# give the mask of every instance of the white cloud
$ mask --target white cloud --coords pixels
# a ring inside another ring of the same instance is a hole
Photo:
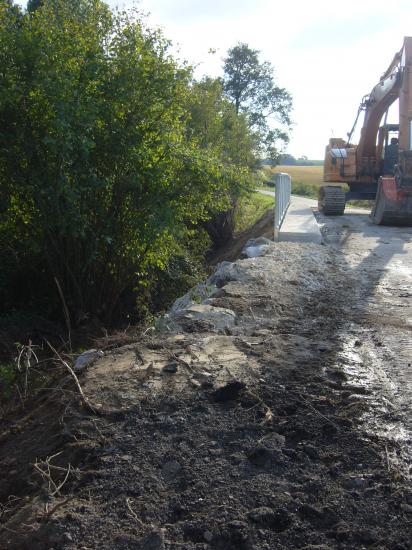
[[[404,0],[395,0],[390,3],[373,0],[348,0],[344,3],[316,0],[309,2],[287,2],[279,3],[267,0],[258,3],[250,1],[253,11],[234,10],[225,16],[217,11],[215,17],[197,18],[191,16],[190,12],[195,13],[203,2],[186,2],[188,13],[182,18],[172,8],[175,4],[170,1],[168,11],[161,10],[165,1],[143,0],[141,6],[152,12],[151,22],[162,24],[167,35],[180,45],[181,55],[199,64],[197,73],[220,74],[221,60],[227,50],[238,41],[247,42],[251,47],[261,50],[262,56],[274,65],[278,84],[287,88],[294,97],[294,130],[289,150],[294,154],[322,158],[325,146],[332,135],[344,137],[351,127],[361,98],[372,89],[402,43],[403,36],[408,33],[408,22],[412,20],[412,5]],[[218,49],[214,57],[207,53],[210,47]]]
[[[332,131],[336,137],[345,137],[352,125],[361,98],[372,89],[402,44],[403,36],[411,33],[412,7],[410,0],[350,0],[340,1],[322,0],[302,1],[292,0],[281,2],[270,0],[144,0],[136,3],[130,0],[110,0],[110,5],[130,6],[134,4],[141,10],[151,13],[149,20],[151,25],[162,27],[166,36],[179,46],[181,57],[196,65],[198,75],[206,74],[217,75],[221,72],[222,59],[228,49],[238,41],[247,42],[252,48],[261,50],[263,58],[274,64],[277,83],[290,91],[294,98],[294,116],[295,125],[289,151],[297,155],[305,154],[313,158],[321,158]],[[214,56],[208,53],[211,47],[218,51]]]
[[[204,21],[207,18],[216,19],[224,17],[232,17],[234,13],[244,16],[254,12],[266,0],[256,0],[252,2],[249,0],[212,0],[204,1],[182,0],[176,0],[172,2],[169,0],[159,0],[155,3],[156,11],[161,13],[164,17],[176,20],[187,21],[200,20]]]

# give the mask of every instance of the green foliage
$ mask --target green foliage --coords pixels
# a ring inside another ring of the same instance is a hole
[[[235,228],[236,232],[240,232],[246,230],[259,220],[269,209],[274,208],[274,197],[261,194],[256,192],[250,195],[242,197],[238,202],[235,215]]]
[[[168,267],[177,244],[189,227],[195,227],[215,212],[230,207],[231,189],[247,171],[234,164],[235,148],[223,151],[216,145],[209,147],[196,136],[189,121],[193,92],[190,68],[178,65],[169,52],[169,44],[158,31],[148,29],[138,17],[125,13],[113,14],[100,0],[45,0],[39,9],[21,16],[9,9],[3,1],[0,5],[0,259],[2,267],[0,278],[0,313],[21,307],[39,309],[49,316],[60,314],[62,297],[57,292],[58,281],[74,325],[90,314],[112,320],[123,297],[133,289],[141,297],[151,285],[150,277]],[[231,124],[228,114],[222,123],[226,128]]]
[[[235,108],[225,95],[221,79],[206,78],[193,84],[190,105],[191,115],[188,126],[192,137],[197,140],[200,147],[204,149],[213,150],[227,166],[235,165],[237,169],[237,175],[235,179],[239,181],[240,170],[244,170],[242,174],[249,178],[250,170],[256,163],[254,152],[257,146],[257,136],[251,129],[246,115],[237,115]]]
[[[259,62],[259,51],[251,49],[247,44],[239,43],[234,47],[230,49],[224,62],[224,89],[228,96],[232,100],[237,114],[244,112],[247,116],[251,127],[255,129],[259,137],[259,147],[257,152],[261,155],[276,160],[279,154],[277,142],[285,143],[289,140],[288,131],[291,124],[290,113],[292,106],[292,99],[289,93],[275,84],[273,76],[273,68],[269,62]],[[273,122],[281,123],[281,127],[274,127]]]
[[[319,185],[311,184],[298,181],[292,180],[292,187],[291,192],[296,195],[310,198],[317,199],[319,190]]]
[[[293,178],[292,177],[291,194],[314,199],[318,198],[319,185],[300,181]],[[275,185],[275,177],[270,181],[263,182],[262,189],[272,191],[274,191]]]
[[[297,158],[290,154],[282,154],[279,159],[279,164],[289,166],[323,166],[324,162],[323,160],[316,160],[308,159],[308,157],[304,156]]]
[[[209,152],[219,159],[229,178],[229,187],[226,195],[228,209],[215,215],[210,211],[210,219],[204,224],[216,248],[221,245],[233,236],[235,225],[235,207],[238,199],[243,193],[252,191],[252,168],[256,162],[254,152],[257,148],[256,135],[250,127],[247,117],[242,114],[237,114],[235,109],[224,93],[222,82],[218,79],[205,78],[200,82],[194,83],[189,104],[191,115],[188,125],[189,136],[195,140],[201,149]]]
[[[199,227],[192,229],[187,229],[180,239],[175,241],[174,250],[168,261],[165,269],[153,275],[150,297],[147,301],[151,311],[166,311],[172,304],[177,297],[183,295],[190,289],[207,277],[207,273],[204,264],[204,257],[205,253],[211,246],[211,241],[205,229]]]
[[[7,399],[12,395],[13,391],[13,387],[15,382],[17,378],[17,370],[16,365],[11,363],[5,364],[0,364],[0,396],[3,400]]]

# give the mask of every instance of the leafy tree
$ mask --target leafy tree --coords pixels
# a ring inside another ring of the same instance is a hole
[[[97,315],[107,322],[113,318],[121,302],[131,295],[138,299],[145,294],[155,274],[166,268],[178,242],[187,237],[188,228],[198,225],[216,211],[227,209],[230,203],[228,191],[234,179],[234,167],[223,162],[214,149],[202,147],[188,129],[191,70],[174,61],[169,52],[169,44],[159,32],[146,28],[138,16],[111,13],[107,6],[98,0],[46,0],[34,17],[27,12],[16,26],[16,16],[8,10],[0,3],[0,243],[0,314],[17,307],[34,308],[51,317],[61,313],[60,299],[65,299],[73,325],[90,315]]]
[[[7,10],[10,14],[14,14],[14,16],[20,17],[22,14],[20,7],[11,0],[0,0],[0,11],[4,14]]]
[[[237,114],[234,107],[225,95],[222,83],[220,79],[205,78],[192,86],[192,92],[190,100],[190,108],[191,116],[187,126],[193,139],[197,140],[199,147],[213,153],[231,173],[230,184],[227,193],[230,210],[219,212],[208,220],[204,224],[215,246],[219,246],[232,237],[234,231],[236,202],[240,194],[249,190],[252,179],[251,174],[251,169],[256,163],[254,152],[256,148],[256,136],[251,130],[246,116],[242,114]]]
[[[285,155],[281,155],[279,159],[279,163],[285,165],[295,165],[297,164],[297,160],[296,159],[293,155],[289,154],[283,154]]]
[[[230,49],[224,63],[224,90],[235,106],[236,113],[243,113],[247,114],[250,124],[259,134],[259,144],[258,153],[276,159],[278,155],[277,142],[287,143],[288,139],[288,130],[291,124],[290,114],[292,106],[292,100],[290,94],[283,88],[276,86],[273,76],[273,68],[268,61],[260,62],[259,57],[259,51],[251,49],[247,44],[239,43],[234,47]],[[273,122],[281,123],[281,128],[273,128]]]
[[[257,137],[251,129],[247,117],[242,114],[237,114],[233,106],[225,95],[221,80],[207,77],[192,85],[189,108],[191,117],[187,123],[191,138],[197,140],[198,145],[203,149],[213,150],[227,166],[233,165],[238,168],[249,169],[255,165],[256,160],[254,153]]]

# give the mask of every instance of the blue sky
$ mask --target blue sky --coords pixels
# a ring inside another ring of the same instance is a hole
[[[130,0],[109,0],[110,6],[135,7],[148,14],[149,25],[162,27],[165,35],[173,41],[175,51],[182,58],[196,65],[196,75],[208,74],[214,76],[221,74],[222,60],[227,50],[239,41],[248,43],[252,48],[260,50],[262,59],[270,61],[274,67],[277,84],[288,89],[294,98],[294,126],[289,151],[298,156],[305,154],[312,158],[323,158],[324,149],[330,137],[345,137],[352,125],[361,98],[373,88],[402,44],[403,36],[412,35],[412,2],[404,0],[346,0],[342,2],[327,0],[298,1],[294,0],[279,2],[272,0],[142,0],[138,2]],[[211,48],[216,50],[215,54],[209,53]]]

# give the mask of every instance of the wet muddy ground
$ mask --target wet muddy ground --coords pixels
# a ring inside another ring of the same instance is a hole
[[[353,214],[337,219],[319,219],[325,239],[325,245],[275,243],[267,246],[264,255],[221,266],[202,291],[176,315],[159,321],[156,329],[123,348],[104,349],[104,355],[78,375],[85,396],[80,400],[74,385],[62,385],[0,434],[0,464],[3,475],[0,484],[0,548],[45,549],[245,550],[363,548],[406,550],[412,548],[411,425],[411,284],[412,230],[372,227],[365,216]]]
[[[412,228],[377,227],[371,224],[366,215],[353,212],[345,216],[328,220],[318,214],[318,221],[322,226],[326,242],[344,252],[345,267],[357,280],[355,292],[361,308],[361,315],[349,320],[348,333],[359,340],[357,354],[353,357],[356,365],[349,367],[348,372],[362,384],[375,390],[377,399],[375,415],[368,420],[375,430],[399,441],[405,440],[404,453],[411,452],[410,443],[412,435]],[[389,421],[391,415],[400,421]]]

